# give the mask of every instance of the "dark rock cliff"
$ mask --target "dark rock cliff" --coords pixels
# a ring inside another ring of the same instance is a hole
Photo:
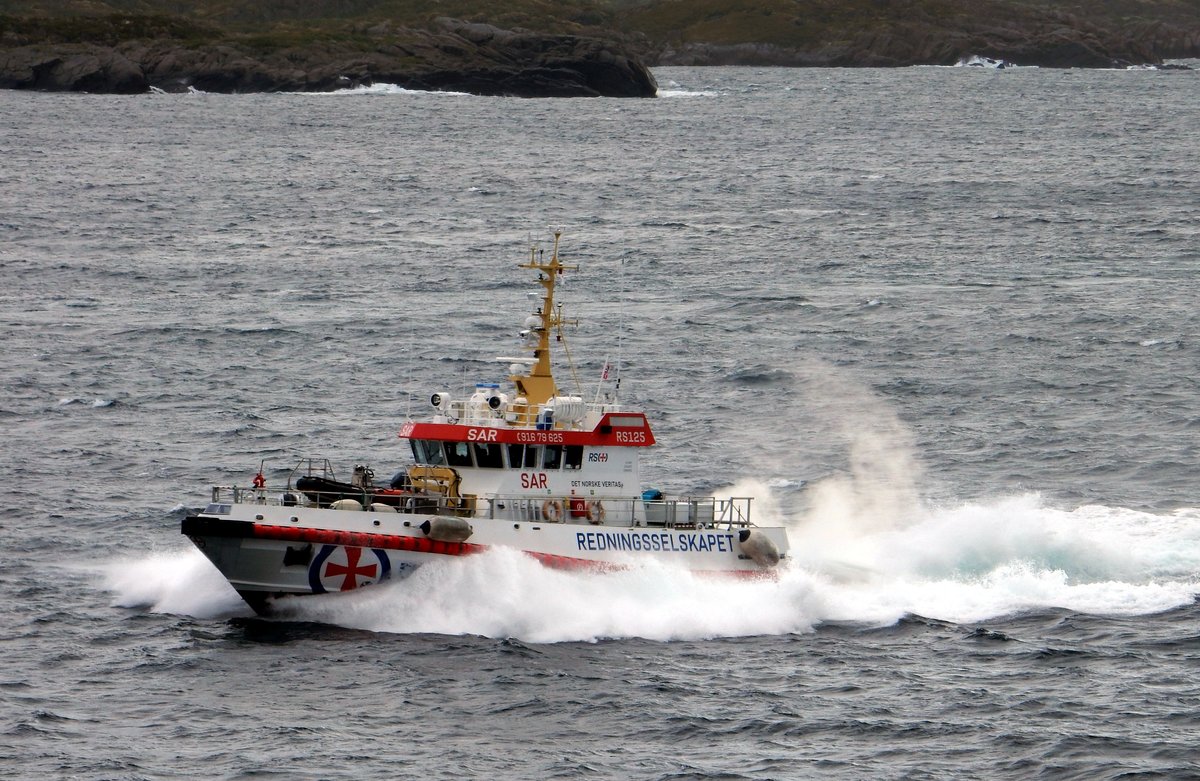
[[[317,43],[265,51],[234,43],[195,45],[171,39],[129,40],[110,45],[93,43],[32,43],[0,47],[0,88],[118,93],[140,93],[155,88],[170,92],[194,89],[215,92],[326,91],[375,83],[393,83],[406,88],[526,97],[649,97],[656,93],[656,83],[644,64],[611,42],[580,36],[559,36],[504,30],[488,25],[441,20],[434,30],[395,30],[381,24],[370,31],[370,44],[340,42]]]

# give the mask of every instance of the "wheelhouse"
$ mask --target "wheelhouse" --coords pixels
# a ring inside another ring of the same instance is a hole
[[[581,445],[528,445],[520,443],[505,444],[476,442],[425,440],[410,440],[415,464],[429,466],[448,466],[458,468],[505,469],[578,470],[582,468],[585,448]]]

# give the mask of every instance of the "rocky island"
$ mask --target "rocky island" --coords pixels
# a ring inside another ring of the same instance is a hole
[[[509,31],[486,24],[440,19],[429,29],[398,29],[385,23],[373,25],[356,36],[271,45],[255,40],[234,39],[210,41],[201,36],[181,35],[181,27],[160,19],[150,35],[70,40],[18,40],[15,46],[0,36],[0,88],[138,94],[154,89],[170,92],[197,90],[211,92],[328,91],[378,83],[395,84],[405,88],[526,97],[647,97],[656,94],[656,83],[644,64],[613,43],[596,38]],[[128,20],[118,17],[107,21],[119,27]],[[128,27],[144,26],[145,20],[135,20]]]
[[[415,89],[526,97],[649,97],[657,93],[648,65],[722,65],[864,67],[952,64],[976,55],[1004,63],[1050,67],[1120,67],[1161,64],[1165,58],[1200,57],[1200,5],[1163,0],[1094,0],[1086,5],[1052,0],[761,0],[531,0],[303,0],[265,4],[239,0],[9,0],[0,4],[0,88],[115,93],[200,90],[216,92],[327,91],[384,82]]]

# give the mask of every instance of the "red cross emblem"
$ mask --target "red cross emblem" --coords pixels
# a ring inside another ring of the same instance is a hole
[[[387,577],[390,573],[390,565],[385,552],[361,547],[326,545],[314,560],[309,573],[310,583],[315,593],[330,591],[346,591],[356,589]],[[371,561],[372,557],[378,561]]]
[[[378,564],[372,564],[359,566],[359,561],[361,557],[362,549],[357,547],[344,548],[347,562],[344,566],[332,561],[327,561],[323,578],[327,578],[341,576],[345,577],[339,589],[343,591],[358,587],[357,576],[361,575],[371,580],[375,579],[378,569]]]

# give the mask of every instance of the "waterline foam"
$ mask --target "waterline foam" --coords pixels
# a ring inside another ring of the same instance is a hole
[[[471,634],[544,643],[638,637],[665,641],[807,632],[829,620],[885,627],[910,614],[959,623],[976,623],[1024,612],[1059,608],[1100,615],[1140,615],[1188,604],[1200,590],[1200,508],[1160,515],[1094,505],[1067,511],[1044,506],[1037,496],[1029,495],[926,511],[908,524],[889,528],[843,524],[832,530],[811,518],[792,529],[793,554],[772,580],[740,581],[696,575],[658,562],[643,562],[616,573],[578,573],[549,569],[517,551],[501,550],[424,565],[409,578],[352,593],[288,599],[279,604],[283,618],[323,622],[377,632]],[[104,569],[104,583],[120,605],[207,618],[249,613],[228,585],[199,551],[189,550],[114,563]]]

